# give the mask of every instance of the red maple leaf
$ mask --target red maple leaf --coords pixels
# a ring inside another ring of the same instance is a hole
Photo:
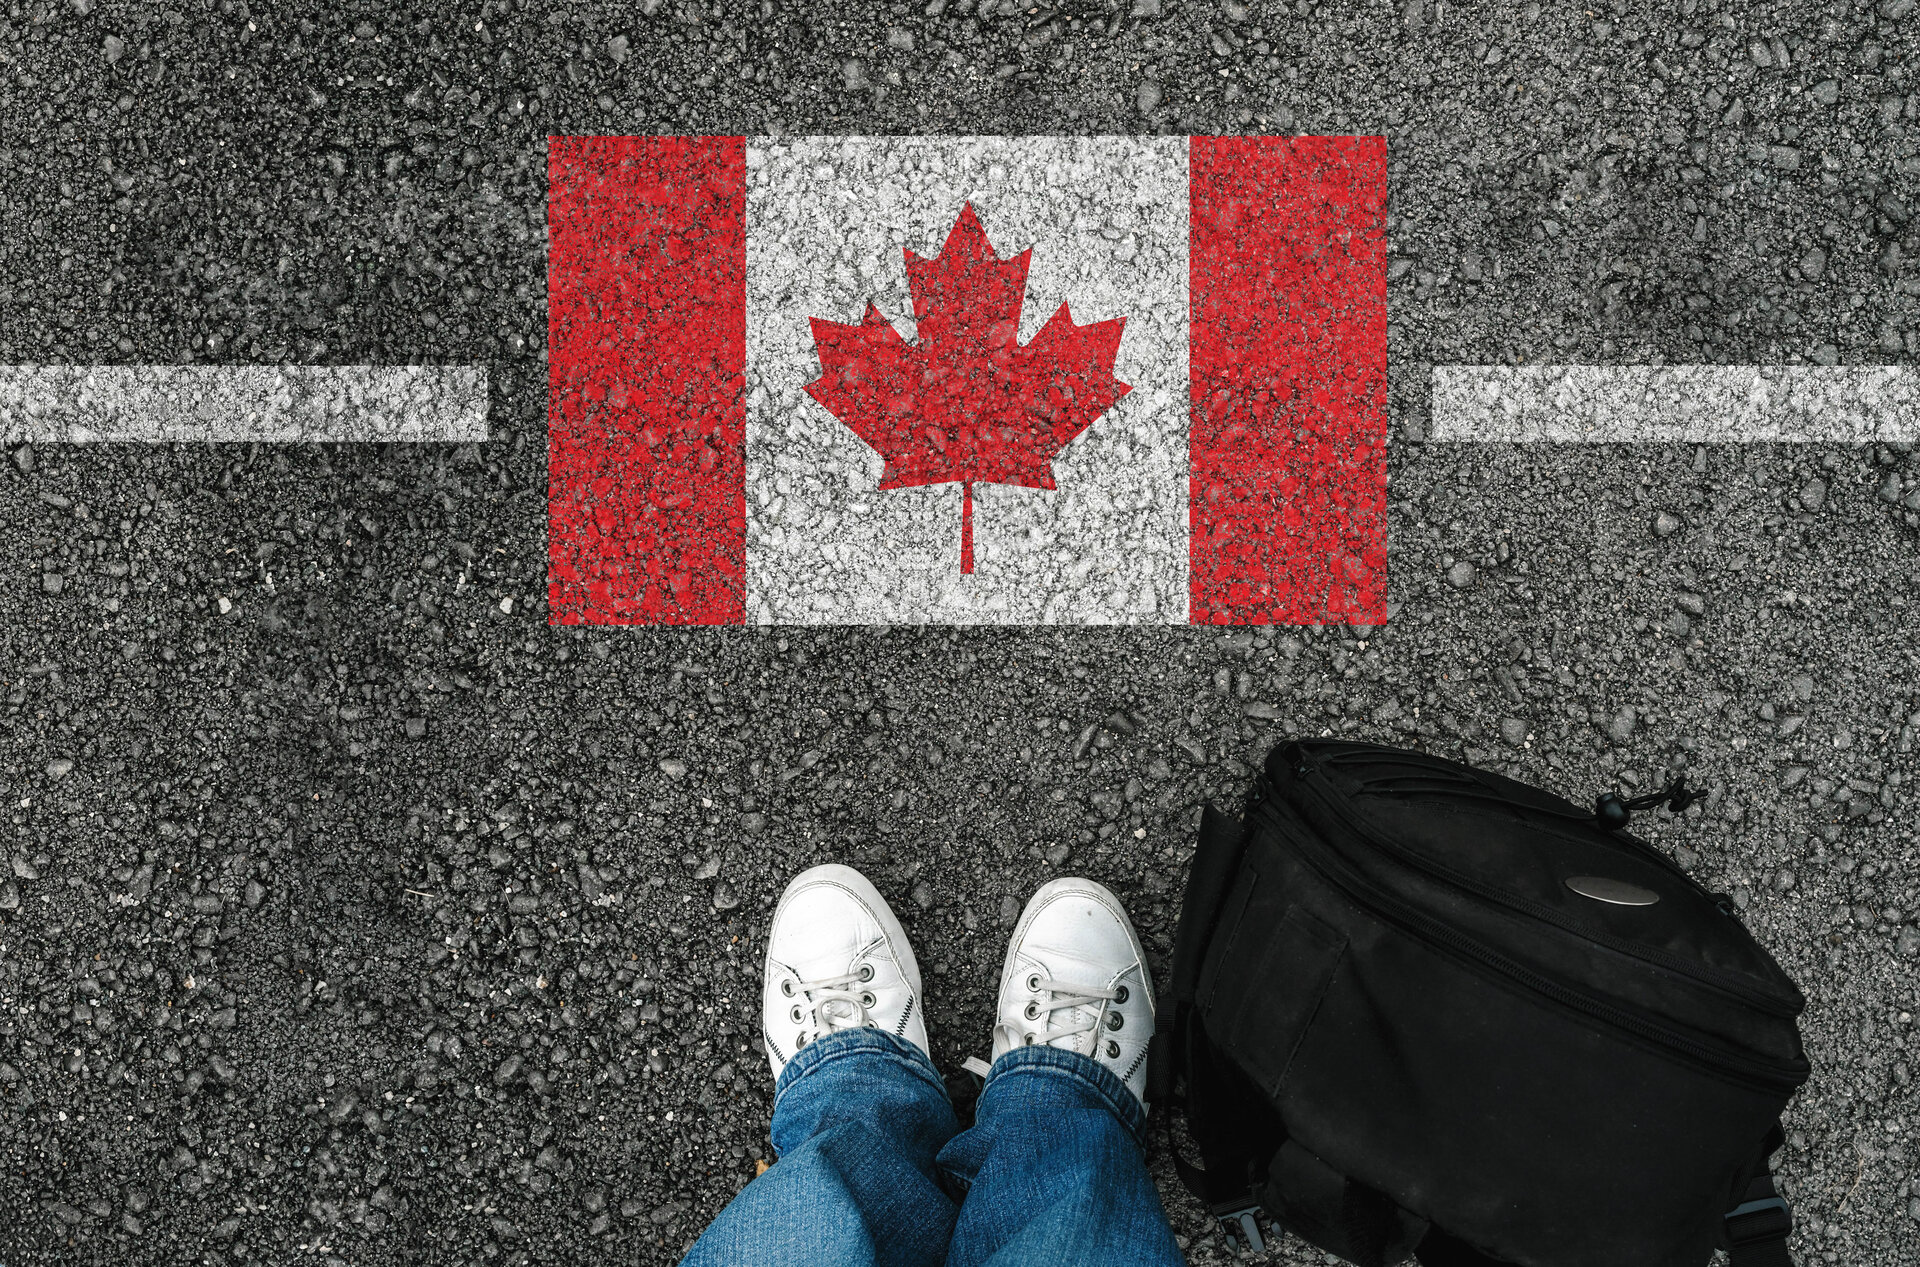
[[[1053,490],[1052,459],[1130,388],[1114,378],[1113,365],[1126,318],[1078,326],[1064,302],[1028,345],[1017,343],[1031,248],[1008,260],[998,259],[969,203],[964,207],[938,256],[927,260],[903,250],[918,325],[914,342],[906,342],[870,300],[862,323],[853,325],[810,319],[823,374],[805,389],[886,460],[880,490],[957,481],[963,482],[962,573],[973,572],[971,483],[981,481]]]

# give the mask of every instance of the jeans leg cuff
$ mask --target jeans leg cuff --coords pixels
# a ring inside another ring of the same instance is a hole
[[[776,1082],[775,1102],[797,1081],[833,1062],[848,1059],[876,1060],[900,1064],[929,1083],[945,1096],[945,1083],[927,1053],[912,1042],[875,1028],[832,1031],[803,1048],[787,1063]]]
[[[994,1062],[982,1093],[983,1098],[1000,1078],[1034,1076],[1064,1079],[1079,1083],[1103,1102],[1138,1141],[1143,1138],[1148,1118],[1144,1104],[1117,1075],[1094,1059],[1076,1052],[1040,1045],[1016,1047]]]

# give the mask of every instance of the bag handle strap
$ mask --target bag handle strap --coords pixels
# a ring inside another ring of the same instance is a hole
[[[1249,1205],[1252,1183],[1230,1181],[1209,1166],[1203,1149],[1200,1165],[1188,1160],[1182,1153],[1173,1129],[1174,1110],[1186,1108],[1186,1098],[1176,1081],[1175,1072],[1185,1073],[1184,1048],[1187,1032],[1186,1005],[1175,1005],[1173,1025],[1157,1031],[1150,1043],[1148,1080],[1150,1133],[1163,1134],[1177,1176],[1191,1194],[1210,1208]]]
[[[1750,1181],[1740,1202],[1724,1216],[1730,1267],[1794,1267],[1786,1244],[1794,1228],[1791,1208],[1776,1190],[1768,1159],[1784,1142],[1784,1132],[1777,1124],[1770,1133],[1762,1154],[1758,1171]]]
[[[1177,1102],[1176,1093],[1186,1074],[1188,1030],[1202,959],[1221,905],[1238,864],[1245,833],[1245,825],[1208,802],[1203,804],[1195,853],[1177,925],[1168,988],[1162,995],[1156,1032],[1149,1044],[1146,1097],[1149,1105],[1170,1107]],[[1205,1201],[1204,1189],[1183,1170],[1181,1177],[1193,1194]],[[1164,1122],[1171,1138],[1170,1111]],[[1196,1175],[1204,1172],[1188,1167]]]
[[[1230,1177],[1203,1154],[1199,1165],[1183,1156],[1173,1133],[1172,1110],[1185,1104],[1181,1091],[1188,1074],[1192,1019],[1201,965],[1223,903],[1237,871],[1246,839],[1246,823],[1208,802],[1203,805],[1195,852],[1176,930],[1169,987],[1162,996],[1160,1021],[1149,1047],[1147,1097],[1159,1130],[1165,1133],[1168,1154],[1183,1185],[1217,1217],[1248,1240],[1249,1247],[1259,1252],[1264,1248],[1254,1219],[1253,1180],[1250,1176]],[[1263,774],[1249,793],[1249,805],[1267,792]]]
[[[1249,1250],[1254,1253],[1264,1253],[1266,1248],[1256,1217],[1262,1209],[1254,1195],[1252,1177],[1240,1183],[1222,1182],[1222,1177],[1187,1160],[1174,1140],[1169,1124],[1168,1135],[1168,1154],[1183,1185],[1206,1206],[1212,1216],[1222,1223],[1230,1246],[1236,1233],[1245,1239]],[[1231,1190],[1228,1195],[1221,1195],[1222,1188]]]

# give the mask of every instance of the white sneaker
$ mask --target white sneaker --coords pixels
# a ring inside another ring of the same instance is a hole
[[[1003,969],[992,1047],[994,1061],[1018,1046],[1040,1044],[1088,1055],[1117,1075],[1144,1105],[1147,1052],[1154,1030],[1154,1001],[1144,950],[1119,899],[1105,887],[1084,878],[1061,878],[1043,885],[1029,901],[1015,929]],[[973,1058],[966,1067],[984,1075],[989,1067]]]
[[[927,1050],[928,1042],[920,1003],[921,979],[911,947],[896,917],[871,883],[851,867],[831,863],[809,869],[791,880],[776,908],[770,925],[763,990],[763,1026],[768,1056],[775,1079],[801,1047],[834,1030],[870,1027],[884,1030]]]

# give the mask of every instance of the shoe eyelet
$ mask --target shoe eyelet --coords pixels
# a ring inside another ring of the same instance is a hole
[[[799,1004],[795,1004],[790,1010],[789,1015],[790,1021],[795,1024],[800,1024],[803,1020],[803,1011]]]
[[[1129,995],[1128,987],[1121,985],[1116,988],[1115,1002],[1121,1004],[1127,1003]]]
[[[1117,1012],[1113,1012],[1109,1014],[1107,1021],[1107,1027],[1111,1030],[1117,1031],[1122,1028],[1124,1021],[1123,1016]]]
[[[1026,989],[1031,992],[1038,992],[1041,980],[1040,974],[1036,973],[1030,973],[1026,981]]]
[[[873,980],[875,974],[873,966],[869,963],[861,966],[859,979],[863,982],[869,982]]]
[[[870,992],[863,992],[861,996],[862,1007],[870,1009],[876,1005],[876,997]]]
[[[1107,1056],[1111,1059],[1116,1059],[1121,1055],[1121,1050],[1118,1043],[1110,1040],[1107,1045]]]
[[[787,977],[780,980],[780,989],[783,995],[790,998],[794,996],[794,988],[793,981]]]
[[[807,1045],[808,1040],[805,1035],[801,1035],[796,1041],[795,1047],[797,1051],[803,1048]]]
[[[1037,1002],[1029,1002],[1024,1009],[1024,1014],[1027,1020],[1036,1020],[1040,1017]]]
[[[1035,1044],[1036,1034],[1029,1032],[1024,1035],[1024,1045],[1031,1046]]]

